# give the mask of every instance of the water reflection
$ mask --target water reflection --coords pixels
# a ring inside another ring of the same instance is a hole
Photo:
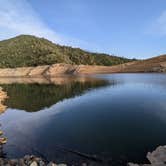
[[[45,77],[31,78],[4,78],[0,79],[0,83],[3,88],[7,93],[9,97],[5,103],[8,107],[7,111],[5,115],[5,119],[2,118],[3,127],[9,139],[8,143],[5,147],[6,152],[7,150],[8,157],[19,157],[23,155],[36,153],[38,151],[40,143],[37,137],[41,135],[36,132],[40,130],[38,127],[42,125],[48,121],[48,117],[58,115],[62,110],[59,106],[64,99],[71,98],[81,95],[90,90],[110,85],[110,81],[89,77],[80,76],[78,77],[70,76],[72,77],[63,76],[65,77],[43,78]],[[54,146],[54,150],[50,149],[50,152],[56,153],[57,155],[61,154],[61,158],[64,154],[64,152],[60,153]],[[20,110],[24,110],[28,112],[35,112],[37,113],[29,114]],[[72,153],[70,153],[70,156],[67,151],[65,155],[66,157],[69,155],[71,159]],[[41,139],[47,142],[46,137],[42,137]],[[43,154],[48,152],[42,152]],[[59,102],[59,104],[55,104]],[[27,139],[29,140],[27,143]],[[19,119],[19,121],[16,120]]]
[[[76,77],[72,76],[70,77],[65,76],[67,77],[62,77],[46,78],[42,77],[38,78],[6,78],[0,79],[0,83],[3,88],[7,93],[9,97],[7,101],[6,99],[6,104],[9,108],[13,108],[23,110],[30,112],[33,112],[38,111],[44,108],[49,107],[54,104],[65,99],[80,95],[84,93],[86,91],[95,88],[97,88],[109,85],[109,82],[105,80],[87,77]]]
[[[62,76],[50,77],[39,76],[37,77],[0,77],[0,84],[15,84],[13,83],[20,84],[54,84],[58,85],[67,84],[74,82],[78,82],[82,83],[87,82],[92,82],[92,81],[94,82],[100,80],[93,77],[84,76],[78,75],[80,76],[70,75],[60,75]]]
[[[77,78],[72,81],[62,81],[58,84],[52,83],[39,84],[39,82],[29,84],[15,83],[2,85],[10,96],[7,102],[10,107],[0,118],[3,125],[3,129],[9,139],[7,146],[5,146],[5,150],[9,156],[15,157],[19,157],[29,153],[33,153],[32,149],[34,148],[46,155],[48,159],[63,162],[68,162],[74,164],[78,161],[68,153],[64,152],[60,152],[57,146],[60,146],[92,155],[94,154],[107,160],[116,161],[123,160],[123,163],[130,161],[143,163],[147,152],[155,149],[158,145],[162,145],[166,144],[166,107],[165,103],[166,99],[166,76],[163,74],[112,74],[110,75],[96,75],[97,79],[93,78],[81,78],[86,81],[77,81],[81,79]],[[121,164],[115,164],[118,166]]]
[[[3,114],[6,110],[7,106],[5,104],[4,106],[4,101],[7,97],[7,93],[3,91],[1,87],[0,88],[0,114]],[[0,156],[1,158],[5,158],[6,157],[6,153],[4,153],[3,146],[5,143],[6,145],[7,140],[8,139],[3,136],[4,134],[2,130],[0,128]],[[1,123],[0,125],[1,127]]]

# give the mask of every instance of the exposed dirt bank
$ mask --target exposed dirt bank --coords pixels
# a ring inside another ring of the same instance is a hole
[[[0,69],[0,77],[13,77],[18,76],[16,77],[29,76],[35,76],[39,75],[50,76],[55,76],[63,74],[96,74],[115,73],[125,73],[144,72],[166,72],[166,55],[162,55],[164,56],[161,56],[145,60],[136,61],[123,64],[114,66],[104,66],[80,65],[60,64],[49,65],[33,67],[29,67],[13,68]]]
[[[114,67],[100,66],[79,65],[61,64],[53,64],[55,65],[46,66],[28,67],[16,68],[12,68],[0,69],[0,77],[16,77],[34,76],[42,75],[47,76],[55,76],[63,74],[86,74],[103,73],[107,73],[118,72],[118,66]]]

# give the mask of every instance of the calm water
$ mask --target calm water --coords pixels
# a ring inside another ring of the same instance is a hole
[[[42,82],[42,84],[31,82],[31,84],[16,83],[12,84],[6,81],[3,87],[7,92],[10,97],[6,103],[9,107],[5,113],[0,116],[0,122],[5,133],[9,140],[4,150],[8,157],[19,157],[29,153],[37,153],[44,154],[47,159],[61,162],[66,161],[72,163],[86,160],[77,156],[66,150],[72,150],[96,156],[105,160],[117,163],[129,161],[142,162],[146,161],[146,153],[154,149],[159,145],[166,145],[166,74],[113,74],[111,75],[96,75],[91,78],[85,79],[74,78],[59,82],[55,81],[47,83]]]

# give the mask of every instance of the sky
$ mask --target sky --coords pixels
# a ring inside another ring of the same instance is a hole
[[[144,59],[162,54],[166,54],[166,0],[88,0],[0,0],[0,40],[2,40],[22,34],[28,34],[46,38],[56,43],[81,48],[89,51],[107,53],[130,58]]]

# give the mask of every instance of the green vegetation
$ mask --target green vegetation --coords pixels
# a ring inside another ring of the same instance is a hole
[[[76,64],[95,65],[104,65],[108,66],[113,65],[120,64],[131,61],[133,61],[129,59],[120,57],[108,55],[106,54],[92,53],[82,50],[78,48],[74,48],[65,46],[61,46],[53,43],[43,38],[39,38],[34,36],[26,35],[21,35],[14,38],[8,39],[9,40],[0,41],[0,68],[4,68],[9,67],[13,68],[18,67],[34,66],[43,65],[48,65],[58,63]]]
[[[4,90],[10,97],[6,100],[5,104],[10,108],[19,109],[24,110],[30,112],[34,112],[39,111],[44,108],[49,107],[60,101],[62,101],[65,99],[70,98],[81,95],[87,91],[93,89],[109,85],[111,84],[107,81],[103,80],[97,80],[95,81],[88,81],[83,83],[81,82],[73,82],[66,84],[62,85],[46,84],[12,84],[0,85]]]

